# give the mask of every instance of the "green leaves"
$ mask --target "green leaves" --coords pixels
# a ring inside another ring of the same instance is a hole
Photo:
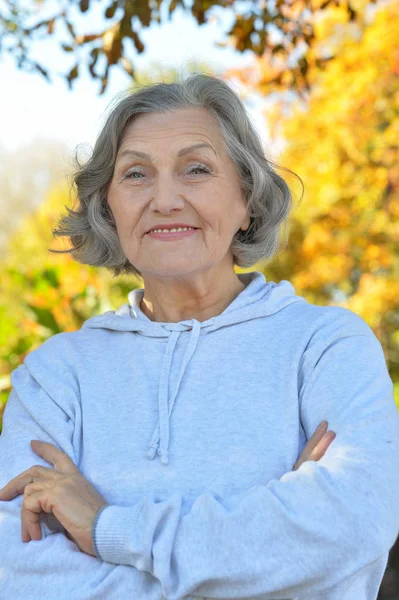
[[[43,327],[49,330],[49,334],[52,335],[62,332],[52,313],[50,310],[36,306],[32,304],[26,303],[27,307],[33,312],[36,317],[37,322]]]

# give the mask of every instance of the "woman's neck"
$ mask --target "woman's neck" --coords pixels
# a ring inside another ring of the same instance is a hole
[[[140,307],[143,313],[151,320],[157,322],[169,322],[174,323],[186,320],[195,319],[200,322],[205,321],[222,313],[246,287],[234,272],[234,277],[226,284],[222,287],[221,285],[210,287],[209,292],[193,294],[193,289],[191,286],[185,294],[183,286],[176,288],[171,292],[172,288],[164,286],[162,292],[154,293],[152,289],[148,290],[144,285],[145,292]]]

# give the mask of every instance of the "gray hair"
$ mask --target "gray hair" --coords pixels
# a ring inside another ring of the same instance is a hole
[[[174,109],[194,107],[206,108],[216,119],[229,156],[235,164],[246,200],[250,224],[246,232],[240,229],[233,237],[231,248],[234,265],[246,268],[271,257],[287,244],[279,245],[280,226],[285,225],[292,205],[292,196],[286,181],[272,168],[278,166],[266,158],[262,143],[240,98],[223,79],[202,73],[192,73],[173,83],[160,82],[145,85],[120,100],[109,115],[97,139],[91,158],[82,166],[75,155],[76,166],[71,181],[76,185],[78,202],[77,211],[66,208],[68,213],[60,218],[57,229],[53,230],[53,236],[69,236],[73,247],[66,250],[48,250],[52,252],[70,252],[75,260],[83,264],[102,266],[112,271],[115,276],[127,273],[142,278],[140,271],[131,264],[123,252],[117,232],[115,221],[107,203],[107,187],[113,176],[115,161],[124,131],[128,124],[140,114],[157,112],[166,113]],[[301,178],[289,169],[280,166],[300,180],[303,194],[303,184]]]

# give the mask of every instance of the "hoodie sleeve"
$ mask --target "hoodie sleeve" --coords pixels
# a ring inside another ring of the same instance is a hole
[[[32,600],[100,597],[100,588],[104,598],[140,598],[147,600],[158,600],[162,598],[161,586],[156,579],[131,567],[123,566],[118,569],[80,551],[76,544],[66,537],[64,528],[53,515],[43,513],[41,517],[42,539],[23,543],[21,535],[21,511],[23,495],[19,495],[9,501],[0,501],[0,597],[12,600],[27,598]],[[12,387],[3,416],[2,432],[0,436],[0,488],[12,479],[34,465],[51,466],[30,448],[30,440],[37,439],[52,443],[65,453],[78,465],[80,457],[80,438],[81,420],[79,386],[72,370],[67,364],[68,346],[62,338],[63,334],[57,334],[27,356],[24,363],[15,369],[11,375]]]
[[[232,509],[222,499],[207,492],[196,498],[189,511],[183,514],[181,494],[177,492],[161,503],[149,494],[132,507],[107,506],[102,510],[93,526],[93,540],[97,555],[105,561],[135,566],[152,574],[161,582],[163,593],[168,600],[178,600],[187,595],[229,599],[261,596],[263,600],[313,597],[353,576],[389,552],[399,534],[399,416],[393,396],[393,387],[380,343],[369,326],[356,313],[340,307],[328,307],[319,327],[308,342],[301,359],[298,390],[301,422],[308,439],[324,418],[337,436],[321,460],[305,462],[295,471],[251,488]]]

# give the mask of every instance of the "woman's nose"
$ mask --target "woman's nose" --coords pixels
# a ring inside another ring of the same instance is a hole
[[[169,212],[175,209],[184,209],[185,201],[181,194],[177,191],[177,186],[171,182],[165,182],[165,180],[159,183],[154,190],[151,202],[151,207],[153,210],[157,210],[161,212]]]

